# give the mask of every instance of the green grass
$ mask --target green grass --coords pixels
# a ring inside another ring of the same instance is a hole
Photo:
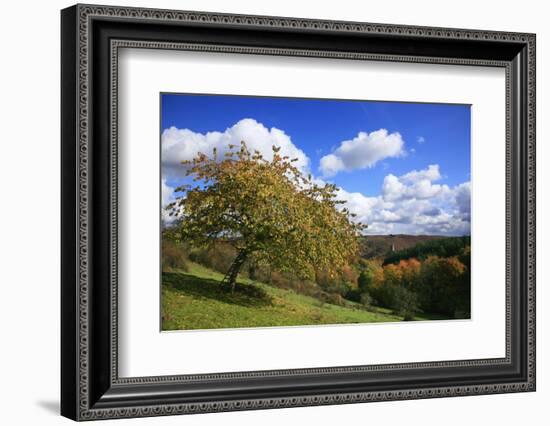
[[[387,309],[378,308],[373,312],[361,309],[359,305],[339,306],[321,302],[317,299],[296,293],[290,290],[279,289],[243,278],[238,279],[234,294],[221,286],[222,274],[190,262],[188,271],[163,272],[162,285],[162,330],[173,330],[255,327],[359,323],[388,322],[402,321],[402,317],[394,315]]]

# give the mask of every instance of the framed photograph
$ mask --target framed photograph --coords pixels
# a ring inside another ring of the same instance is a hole
[[[62,85],[62,305],[61,413],[74,420],[86,420],[535,391],[535,34],[502,32],[84,5],[77,5],[61,11]]]

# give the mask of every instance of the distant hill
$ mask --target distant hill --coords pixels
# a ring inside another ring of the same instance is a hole
[[[395,251],[400,251],[412,247],[419,243],[437,239],[444,239],[449,237],[432,235],[412,235],[396,234],[394,235],[375,235],[363,236],[361,240],[361,257],[365,258],[386,257],[392,250],[392,243]]]
[[[421,260],[425,259],[430,256],[436,256],[444,258],[455,256],[463,255],[465,249],[471,245],[471,240],[470,236],[460,236],[458,237],[449,237],[424,241],[417,244],[411,247],[396,251],[391,252],[384,258],[384,264],[398,263],[402,260],[413,258]]]

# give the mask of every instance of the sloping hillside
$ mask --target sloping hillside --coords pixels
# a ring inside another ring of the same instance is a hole
[[[283,326],[358,323],[385,322],[402,321],[402,317],[391,314],[389,309],[377,308],[368,311],[355,304],[346,301],[346,306],[338,306],[287,290],[276,288],[240,277],[234,293],[221,289],[222,274],[190,262],[188,272],[164,272],[162,286],[162,330],[178,330],[224,328]]]

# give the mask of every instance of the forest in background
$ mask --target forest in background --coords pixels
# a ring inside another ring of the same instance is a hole
[[[470,318],[470,237],[454,237],[391,235],[387,236],[361,236],[359,255],[336,275],[321,270],[316,271],[314,280],[303,279],[291,272],[285,272],[249,261],[244,264],[239,277],[248,280],[249,287],[260,284],[305,296],[324,304],[374,313],[386,313],[404,320],[427,319],[432,318],[443,319]],[[162,256],[163,282],[172,282],[177,272],[184,273],[184,277],[197,276],[198,264],[202,271],[213,271],[221,277],[228,271],[237,254],[231,244],[217,243],[208,248],[201,249],[193,248],[183,243],[177,243],[166,235],[168,229],[163,236]],[[246,291],[245,287],[241,286],[241,291]]]

